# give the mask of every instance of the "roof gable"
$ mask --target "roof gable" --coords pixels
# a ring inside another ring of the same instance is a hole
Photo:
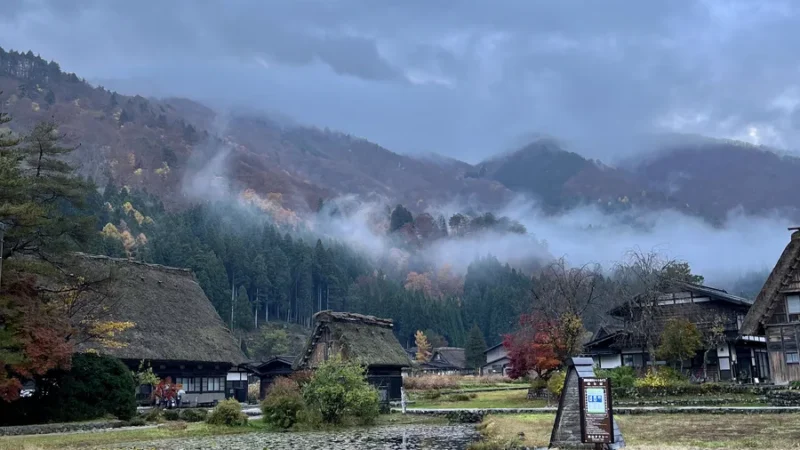
[[[800,269],[800,231],[794,231],[789,242],[785,248],[757,297],[752,307],[745,318],[742,327],[742,333],[746,335],[753,335],[758,334],[763,325],[774,309],[777,301],[780,297],[780,291],[790,284],[792,276]]]
[[[120,334],[117,339],[126,345],[120,348],[99,347],[95,344],[80,344],[77,351],[93,350],[122,359],[192,361],[238,364],[245,361],[242,351],[192,274],[191,270],[174,268],[114,258],[77,253],[66,257],[65,263],[74,274],[83,276],[88,280],[98,280],[111,300],[107,306],[109,320],[134,322],[135,326]],[[49,281],[40,279],[43,284]]]
[[[677,294],[684,292],[690,294],[692,298],[707,298],[711,301],[722,303],[736,307],[749,307],[754,303],[749,299],[731,294],[724,290],[708,286],[680,281],[670,281],[668,290],[665,290],[664,295]],[[608,311],[609,316],[624,317],[632,301],[628,301]],[[676,304],[684,303],[679,299],[673,303],[663,304],[659,303],[659,306],[669,306]],[[669,301],[669,299],[664,299],[664,301]]]
[[[440,355],[443,361],[454,367],[461,368],[466,368],[465,348],[449,347],[440,347],[434,349],[433,352],[432,359],[439,355]]]

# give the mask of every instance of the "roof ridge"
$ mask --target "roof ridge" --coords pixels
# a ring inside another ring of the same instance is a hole
[[[176,272],[189,275],[192,274],[192,270],[188,268],[181,268],[152,263],[148,263],[127,258],[119,258],[102,255],[91,254],[80,252],[73,252],[74,255],[83,258],[94,260],[104,260],[114,262],[118,262],[138,265],[166,272]]]

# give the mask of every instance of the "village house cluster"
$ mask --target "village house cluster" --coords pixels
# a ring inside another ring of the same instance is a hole
[[[123,346],[107,348],[80,346],[79,351],[96,350],[119,358],[135,372],[145,360],[157,376],[181,384],[184,392],[181,402],[188,406],[210,405],[227,398],[246,401],[248,381],[261,380],[260,398],[275,378],[315,367],[335,354],[357,359],[367,366],[367,378],[379,391],[382,401],[392,401],[401,399],[402,377],[408,373],[416,349],[404,349],[394,335],[392,320],[351,313],[324,311],[315,314],[313,331],[301,355],[276,356],[266,361],[249,361],[189,270],[173,268],[99,256],[78,255],[84,267],[97,272],[113,272],[114,299],[109,314],[117,319],[134,322],[136,326],[122,335]],[[721,289],[684,282],[675,282],[657,298],[658,320],[654,322],[652,332],[658,333],[670,318],[681,317],[689,320],[701,330],[717,327],[718,336],[711,347],[700,350],[684,366],[696,380],[786,384],[800,379],[800,232],[795,228],[790,240],[755,301],[733,295]],[[636,319],[640,305],[629,302],[608,311],[609,316],[620,318],[620,326],[602,326],[585,345],[582,356],[592,357],[596,368],[605,369],[627,366],[643,369],[652,364],[664,364],[649,354],[640,334],[628,322]],[[443,347],[432,349],[431,359],[415,368],[416,372],[431,374],[460,374],[475,373],[474,369],[466,367],[464,348]],[[485,350],[486,362],[477,372],[481,375],[506,375],[511,363],[507,351],[500,343]],[[151,397],[149,387],[142,386],[138,396],[143,402]]]

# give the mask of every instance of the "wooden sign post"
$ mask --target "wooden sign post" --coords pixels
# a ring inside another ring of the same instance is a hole
[[[613,407],[609,380],[595,377],[592,358],[571,358],[567,364],[567,372],[550,441],[550,448],[591,450],[600,449],[619,449],[625,446],[624,440],[618,426],[613,419]]]

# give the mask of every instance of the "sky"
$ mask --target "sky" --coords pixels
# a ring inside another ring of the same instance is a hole
[[[125,93],[160,96],[184,96],[220,106],[244,106],[287,115],[303,123],[330,127],[369,139],[401,153],[437,152],[473,163],[513,147],[535,132],[559,137],[569,149],[610,162],[637,153],[653,133],[680,132],[746,140],[791,151],[798,132],[800,93],[800,2],[789,0],[538,1],[532,0],[461,1],[399,0],[232,0],[227,2],[204,0],[3,0],[0,10],[0,47],[37,53],[86,79]]]

